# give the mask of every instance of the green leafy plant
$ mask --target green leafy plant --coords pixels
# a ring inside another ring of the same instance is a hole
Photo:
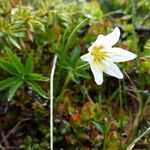
[[[138,149],[148,149],[149,137],[147,129],[149,125],[149,109],[150,101],[148,88],[150,83],[149,76],[150,73],[149,68],[149,52],[150,48],[149,29],[150,24],[149,3],[147,0],[133,0],[129,1],[121,0],[116,0],[112,1],[106,0],[45,0],[41,1],[37,0],[0,0],[0,72],[0,115],[2,114],[0,125],[1,129],[0,144],[0,149],[44,150],[49,150],[51,145],[56,149],[73,149],[87,150],[91,149],[95,150],[99,149],[108,150],[124,150],[133,148],[134,146]],[[89,69],[90,65],[79,58],[86,53],[99,34],[106,35],[115,27],[119,27],[121,31],[121,35],[120,40],[116,46],[138,54],[137,62],[128,62],[120,65],[121,69],[124,73],[124,79],[118,82],[115,78],[112,78],[104,74],[104,84],[98,87],[93,80],[95,77],[89,74],[93,73]],[[42,76],[41,73],[46,75],[50,73],[50,90],[51,101],[46,100],[42,102],[42,97],[47,98],[41,87],[47,86],[49,82],[38,84],[39,81],[45,81],[49,80],[48,78]],[[40,95],[37,99],[30,88],[37,92]],[[9,106],[7,99],[12,101],[13,95],[15,100]],[[33,69],[33,61],[35,60],[38,66]],[[50,121],[55,124],[50,125]],[[28,88],[28,94],[25,93]],[[34,53],[30,53],[31,49]]]
[[[37,140],[39,139],[33,138],[31,136],[27,136],[24,142],[24,144],[22,144],[18,147],[22,150],[30,150],[28,149],[33,150],[37,150],[41,149],[45,150],[49,150],[49,142],[48,144],[49,137],[49,135],[46,131],[45,136],[42,140],[42,141]]]
[[[7,98],[9,102],[12,99],[16,92],[22,84],[27,83],[28,85],[29,86],[41,96],[44,98],[47,98],[44,91],[43,90],[35,81],[47,81],[50,79],[42,75],[37,73],[33,73],[33,68],[34,64],[33,59],[33,53],[30,53],[25,65],[22,64],[20,58],[9,49],[7,48],[5,49],[6,55],[10,58],[7,60],[0,58],[0,67],[2,68],[12,75],[14,76],[8,78],[1,81],[0,82],[0,91],[7,89],[9,89]]]

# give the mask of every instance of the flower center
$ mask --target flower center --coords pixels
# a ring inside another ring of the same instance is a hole
[[[96,47],[95,45],[91,51],[91,55],[94,57],[94,62],[97,63],[98,63],[106,58],[106,56],[107,56],[105,51],[103,51],[104,47],[102,45],[98,46],[96,44]]]

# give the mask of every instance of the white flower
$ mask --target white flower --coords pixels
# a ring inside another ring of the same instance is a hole
[[[115,47],[111,47],[118,42],[120,35],[120,31],[118,27],[116,27],[113,31],[113,32],[105,36],[106,35],[99,35],[96,40],[88,50],[89,52],[81,57],[82,60],[84,61],[88,61],[90,65],[90,67],[94,75],[95,82],[99,85],[101,85],[103,81],[103,72],[104,72],[109,75],[113,76],[119,79],[121,79],[123,78],[123,74],[114,62],[122,62],[131,60],[137,57],[138,56],[128,51],[121,48]]]

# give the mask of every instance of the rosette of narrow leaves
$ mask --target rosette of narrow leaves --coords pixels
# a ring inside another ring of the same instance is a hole
[[[28,86],[33,87],[31,88],[41,96],[44,98],[48,98],[47,97],[44,92],[43,89],[40,87],[41,86],[34,81],[47,81],[50,79],[42,75],[37,73],[33,73],[33,65],[34,67],[33,58],[33,53],[30,53],[25,65],[22,64],[20,58],[10,50],[9,49],[5,49],[6,54],[9,58],[8,60],[2,59],[0,57],[0,67],[2,68],[12,75],[12,77],[10,77],[1,81],[0,82],[0,91],[7,89],[9,89],[8,92],[8,98],[7,96],[8,101],[12,100],[12,99],[16,92],[19,88],[22,85],[26,83]]]
[[[4,43],[6,43],[10,45],[10,43],[14,45],[15,47],[19,49],[21,48],[19,44],[18,43],[18,39],[21,38],[25,37],[25,29],[23,24],[15,22],[11,22],[6,19],[7,18],[0,17],[0,35],[1,39],[0,43],[3,47]]]

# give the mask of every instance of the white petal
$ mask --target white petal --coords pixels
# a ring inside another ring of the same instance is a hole
[[[91,64],[90,62],[90,65],[92,72],[94,76],[95,82],[99,85],[101,85],[103,81],[103,74],[99,64],[96,64],[92,62]]]
[[[90,46],[88,50],[89,52],[92,51],[95,46],[98,46],[96,47],[101,46],[105,48],[110,48],[111,46],[107,44],[108,42],[106,36],[105,36],[101,34],[97,37],[97,38],[95,42],[91,45],[91,48]]]
[[[105,47],[106,48],[111,47],[119,41],[120,33],[120,31],[118,27],[117,27],[113,30],[114,31],[109,34],[105,36],[101,34],[98,36],[96,40],[89,49],[90,51],[95,45],[99,45],[97,46],[101,45]]]
[[[88,51],[90,51],[96,46],[101,46],[99,45],[104,46],[105,42],[106,44],[105,37],[105,36],[101,34],[97,37],[97,38],[95,42],[89,47]]]
[[[107,60],[103,60],[101,66],[103,71],[107,74],[115,77],[119,79],[122,79],[123,77],[123,75],[119,68],[118,69],[117,65],[112,62],[108,60],[106,61]]]
[[[108,50],[111,54],[110,59],[112,60],[110,61],[117,62],[122,62],[131,60],[136,58],[138,56],[133,53],[128,51],[121,48],[112,48]]]
[[[114,31],[109,34],[105,36],[107,43],[104,44],[109,44],[107,45],[112,46],[118,42],[120,37],[120,29],[117,27],[114,28],[116,29],[112,30]]]
[[[106,38],[107,37],[101,34],[97,37],[97,40],[95,41],[96,45],[100,45],[104,46],[106,42],[107,43],[106,39],[107,40]]]
[[[83,61],[86,61],[90,62],[93,58],[90,54],[91,53],[88,53],[80,57]]]

